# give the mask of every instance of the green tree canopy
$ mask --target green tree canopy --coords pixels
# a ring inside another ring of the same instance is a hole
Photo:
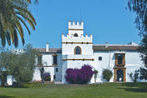
[[[136,26],[139,31],[140,36],[141,35],[144,35],[147,31],[147,0],[128,0],[128,6],[131,12],[132,10],[136,15],[136,19],[135,20]]]
[[[24,52],[19,54],[17,54],[14,52],[7,50],[1,52],[0,55],[0,69],[1,69],[5,68],[8,73],[8,74],[13,75],[13,76],[18,84],[21,84],[25,82],[30,82],[32,79],[35,66],[35,60],[36,56],[38,53],[37,51],[33,49],[31,45],[27,45],[24,49]],[[4,71],[2,70],[0,72],[1,73]]]

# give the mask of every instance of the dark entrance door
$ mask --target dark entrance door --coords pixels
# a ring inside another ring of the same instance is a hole
[[[123,81],[124,77],[123,70],[122,69],[118,69],[117,72],[117,81],[119,82],[123,82],[124,80]]]

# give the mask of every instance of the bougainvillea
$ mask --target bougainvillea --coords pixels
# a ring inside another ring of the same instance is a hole
[[[43,73],[43,80],[46,81],[50,81],[50,73]]]
[[[81,69],[71,69],[71,68],[66,70],[66,76],[65,77],[67,82],[73,84],[84,84],[88,83],[91,79],[93,74],[92,67],[88,65],[84,65],[84,67],[83,65]]]

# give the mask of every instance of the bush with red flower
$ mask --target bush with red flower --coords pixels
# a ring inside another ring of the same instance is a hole
[[[84,65],[84,67],[83,65],[81,69],[72,69],[70,68],[66,70],[66,76],[65,77],[67,82],[73,84],[87,84],[91,79],[93,75],[92,67],[88,65]]]

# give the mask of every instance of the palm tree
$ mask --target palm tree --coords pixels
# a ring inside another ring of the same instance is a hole
[[[23,26],[25,27],[29,34],[31,33],[29,27],[28,29],[28,24],[33,28],[31,29],[35,30],[36,22],[34,18],[30,12],[29,13],[28,7],[31,3],[32,0],[0,0],[0,37],[2,46],[5,46],[7,42],[8,44],[9,45],[14,44],[15,47],[19,46],[18,45],[18,35],[20,35],[21,39],[21,40],[24,46],[25,41],[24,38],[24,33]]]

